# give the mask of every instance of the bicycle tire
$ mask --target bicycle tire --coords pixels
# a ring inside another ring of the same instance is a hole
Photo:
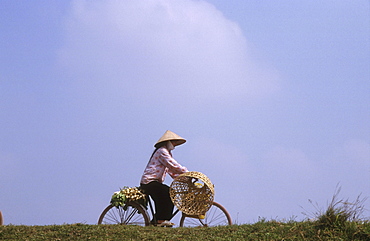
[[[197,227],[201,226],[205,227],[220,226],[232,225],[232,220],[229,214],[225,208],[220,204],[214,201],[211,207],[207,212],[204,219],[202,219],[191,217],[183,213],[180,222],[180,227]]]
[[[145,208],[140,204],[136,202],[128,202],[125,206],[121,207],[117,207],[110,205],[105,208],[99,217],[98,224],[115,224],[128,225],[149,226],[150,222],[148,214]]]

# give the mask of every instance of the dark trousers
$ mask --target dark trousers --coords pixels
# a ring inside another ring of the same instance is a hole
[[[147,184],[141,184],[141,189],[143,189],[146,194],[151,196],[155,204],[155,212],[156,220],[169,220],[173,217],[172,216],[174,205],[170,197],[169,190],[169,186],[166,185],[155,181],[154,181]]]

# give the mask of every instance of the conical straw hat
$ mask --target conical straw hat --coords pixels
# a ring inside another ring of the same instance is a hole
[[[158,147],[160,143],[167,141],[174,141],[174,146],[180,145],[185,143],[186,141],[186,140],[178,135],[171,131],[167,130],[162,137],[158,140],[154,146],[155,147],[157,148]]]

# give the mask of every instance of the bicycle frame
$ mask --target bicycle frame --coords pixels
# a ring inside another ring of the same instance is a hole
[[[157,223],[157,222],[156,218],[155,213],[152,202],[152,198],[148,195],[145,196],[147,196],[150,209],[153,219],[152,220],[156,225]],[[171,219],[176,216],[179,211],[180,213],[180,210],[176,208],[176,209],[173,213],[171,217]]]

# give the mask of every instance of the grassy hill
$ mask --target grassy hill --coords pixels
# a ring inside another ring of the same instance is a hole
[[[336,241],[340,240],[347,241],[370,241],[370,222],[369,218],[361,218],[362,214],[365,209],[363,205],[366,199],[360,199],[359,195],[356,200],[351,202],[337,198],[340,190],[339,188],[326,210],[316,207],[316,211],[307,215],[315,221],[293,221],[281,222],[273,220],[269,221],[262,219],[258,222],[253,224],[236,225],[215,227],[183,228],[143,227],[138,226],[118,225],[91,225],[81,224],[61,225],[39,226],[18,226],[12,225],[0,226],[0,240],[11,240],[18,241],[25,240],[29,241],[36,240],[46,240],[50,241],[57,240],[102,240],[106,241],[121,240],[193,240],[277,240],[310,240],[314,241],[321,240],[325,240]]]
[[[288,222],[284,223],[276,221],[262,221],[253,224],[237,225],[207,228],[172,228],[150,227],[127,226],[117,225],[90,225],[80,224],[62,225],[40,226],[16,226],[12,225],[0,226],[0,240],[87,240],[184,240],[316,240],[353,240],[370,241],[370,222],[346,222],[339,226],[321,226],[319,223],[306,221],[302,222]]]

